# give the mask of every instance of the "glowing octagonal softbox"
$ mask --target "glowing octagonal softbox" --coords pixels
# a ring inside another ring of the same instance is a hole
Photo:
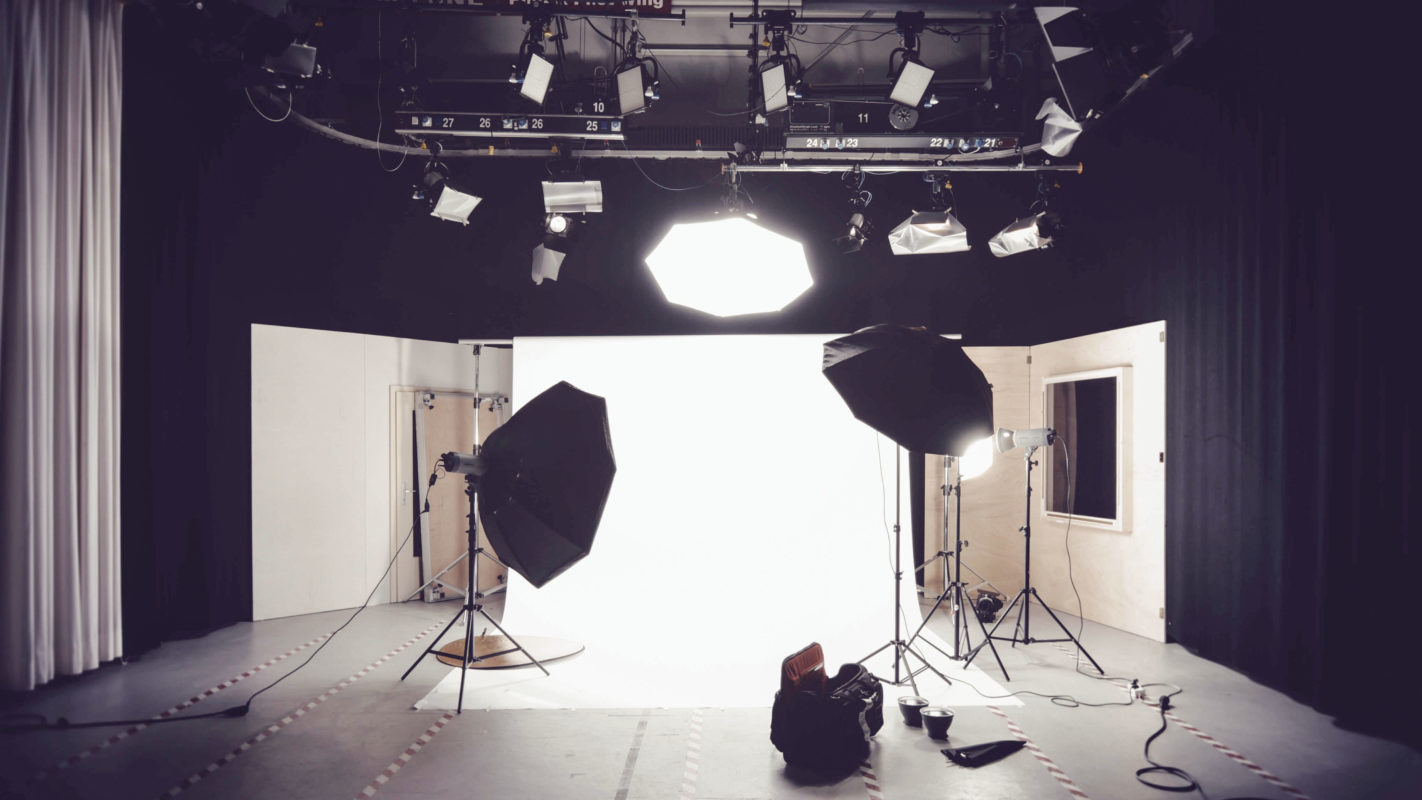
[[[715,220],[675,224],[645,260],[668,301],[723,317],[754,313],[780,311],[813,284],[803,247],[800,243],[760,226],[745,215],[731,215]]]
[[[605,398],[582,391],[566,382],[559,382],[528,402],[507,422],[490,433],[480,453],[490,465],[481,482],[478,498],[480,517],[490,542],[501,561],[539,588],[589,553],[608,497],[616,466],[610,439]]]
[[[991,385],[958,344],[919,327],[875,325],[824,344],[822,371],[855,417],[911,452],[963,456],[972,444],[993,434]]]

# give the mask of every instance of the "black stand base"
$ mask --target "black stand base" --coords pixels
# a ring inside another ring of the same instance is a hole
[[[877,675],[873,676],[882,683],[897,686],[910,685],[915,695],[919,694],[915,680],[916,676],[925,672],[931,672],[947,684],[952,686],[952,681],[911,647],[909,642],[895,640],[887,643],[855,663],[862,664],[880,653],[890,648],[894,649],[893,679]],[[907,660],[910,654],[922,664],[917,669],[913,668]]]
[[[521,652],[546,675],[550,674],[546,667],[512,637],[486,612],[478,601],[484,596],[478,590],[478,557],[482,555],[491,558],[478,544],[477,535],[476,501],[478,489],[477,475],[465,474],[466,484],[465,492],[470,502],[467,532],[468,541],[467,584],[465,600],[461,608],[428,647],[422,652],[401,677],[402,682],[425,657],[436,651],[438,643],[462,615],[466,620],[466,632],[460,679],[460,689],[456,713],[462,714],[462,702],[468,669],[470,665],[479,661],[516,651]],[[482,616],[513,644],[515,648],[477,657],[474,654],[474,617],[476,613]]]
[[[1042,599],[1035,588],[1029,586],[1023,588],[1003,610],[1002,615],[988,634],[988,644],[993,639],[1010,642],[1014,646],[1019,643],[1026,645],[1035,643],[1072,642],[1099,673],[1104,675],[1104,671],[1051,609]],[[1030,636],[1030,603],[1033,598],[1048,614],[1061,630],[1065,637],[1048,639],[1034,638]],[[1020,601],[1021,607],[1015,625],[1013,636],[1009,637],[995,636],[996,631],[1006,619],[1008,614]],[[968,658],[968,663],[976,656],[977,650]]]
[[[950,608],[954,610],[955,615],[970,613],[978,623],[983,635],[983,643],[974,648],[970,638],[970,630],[966,624],[960,626],[961,616],[955,616],[954,623],[954,640],[951,654],[944,651],[925,638],[924,642],[951,660],[964,661],[964,668],[968,665],[981,647],[985,644],[991,650],[1005,678],[1011,680],[992,642],[992,638],[971,604],[967,602],[965,586],[962,581],[955,581],[950,583],[929,612],[925,615],[924,620],[917,631],[909,639],[910,644],[919,639],[921,633],[933,615],[945,601],[951,598]],[[967,652],[962,649],[966,644]],[[941,552],[941,556],[950,555]]]

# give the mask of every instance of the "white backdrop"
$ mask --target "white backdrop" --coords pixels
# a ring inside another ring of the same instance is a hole
[[[774,698],[781,659],[813,640],[824,645],[828,670],[863,657],[893,638],[892,526],[895,446],[853,417],[820,370],[823,343],[834,335],[598,338],[524,338],[514,340],[514,407],[561,380],[606,398],[618,470],[592,554],[539,590],[511,573],[503,626],[512,634],[566,637],[586,645],[584,654],[550,665],[552,680],[532,669],[470,672],[471,706],[518,707],[766,706]],[[911,634],[921,618],[913,588],[906,465],[903,490],[904,606]],[[420,707],[451,706],[457,670]],[[892,673],[891,656],[882,654],[868,665],[879,675]],[[975,669],[973,682],[991,692],[992,682]],[[919,687],[932,698],[929,685],[943,683],[926,676]]]

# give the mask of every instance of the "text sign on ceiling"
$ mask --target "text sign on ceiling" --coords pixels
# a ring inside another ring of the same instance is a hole
[[[404,7],[427,8],[461,8],[516,12],[538,10],[553,13],[585,13],[634,12],[641,16],[671,16],[673,0],[383,0],[387,3]]]

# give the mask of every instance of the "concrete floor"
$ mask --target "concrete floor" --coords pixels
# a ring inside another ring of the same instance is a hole
[[[248,716],[169,724],[4,734],[0,741],[0,798],[360,798],[699,798],[1137,798],[1167,795],[1135,782],[1146,738],[1160,726],[1161,712],[1152,706],[1070,707],[1028,694],[1022,707],[961,707],[949,735],[952,746],[1025,736],[1035,747],[978,770],[952,766],[920,729],[905,726],[891,707],[873,744],[868,768],[836,781],[796,781],[768,739],[769,707],[751,708],[425,712],[410,709],[448,670],[427,658],[404,683],[398,678],[429,638],[395,653],[414,636],[447,620],[457,606],[414,603],[369,608],[304,669],[256,699]],[[1083,642],[1110,674],[1182,685],[1168,730],[1151,747],[1153,759],[1190,771],[1210,798],[1422,798],[1422,755],[1401,745],[1340,730],[1326,717],[1182,649],[1087,622]],[[218,711],[237,704],[306,657],[349,613],[335,612],[229,626],[199,639],[169,643],[139,659],[40,689],[3,709],[6,716],[29,712],[77,720],[148,718],[201,697],[173,715]],[[1072,656],[1055,644],[999,648],[1013,679],[1004,686],[1102,703],[1126,699],[1124,689],[1074,673]],[[930,625],[947,639],[950,619],[940,613]],[[1360,702],[1387,702],[1366,692],[1359,674]],[[976,664],[1001,679],[987,653]]]

